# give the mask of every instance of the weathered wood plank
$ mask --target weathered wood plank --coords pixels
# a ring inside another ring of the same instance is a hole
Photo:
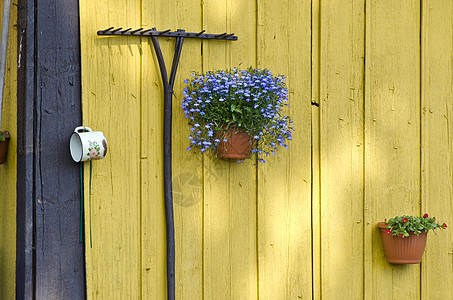
[[[320,52],[321,46],[320,25],[320,0],[312,1],[311,34],[312,32],[311,47],[311,99],[312,103],[311,126],[311,161],[312,165],[311,169],[312,185],[311,191],[312,205],[312,212],[311,216],[312,220],[312,291],[312,299],[321,299],[321,231],[320,212],[321,206],[320,183],[320,111],[319,107],[320,99],[320,85],[321,81],[320,74]]]
[[[17,133],[17,146],[18,150],[17,163],[17,199],[16,222],[17,226],[16,243],[16,297],[22,299],[32,299],[34,296],[34,284],[33,275],[34,261],[33,257],[34,205],[34,201],[28,201],[33,198],[34,146],[34,109],[35,81],[35,34],[34,1],[20,0],[17,5],[28,8],[18,11],[18,24],[19,28],[29,28],[26,30],[21,30],[18,34],[19,38],[18,47],[22,46],[21,54],[18,58],[17,75],[17,108],[18,112]]]
[[[141,283],[142,289],[141,294],[143,298],[162,299],[166,298],[166,236],[163,183],[163,85],[159,68],[151,40],[147,38],[142,38],[141,77],[142,84],[141,101],[141,183],[142,195],[141,224],[142,254]],[[153,28],[170,28],[174,25],[169,12],[165,12],[164,3],[142,2],[142,23],[140,27]],[[175,43],[167,39],[159,39],[161,48],[166,62],[168,73],[171,65],[171,56],[174,51],[172,47]],[[170,5],[171,13],[174,13],[174,7]]]
[[[256,171],[250,160],[240,164],[233,160],[229,161],[216,158],[209,154],[204,156],[204,298],[209,299],[220,298],[243,299],[253,299],[257,297],[256,228]],[[255,64],[255,55],[254,32],[249,30],[255,26],[255,3],[225,0],[205,2],[203,6],[203,29],[211,33],[233,32],[240,36],[236,42],[216,41],[203,41],[203,71],[236,67],[243,69]]]
[[[68,1],[62,2],[49,0],[37,3],[35,19],[36,23],[35,75],[37,82],[35,93],[35,126],[34,130],[35,152],[34,166],[35,236],[35,298],[69,298],[80,299],[85,297],[84,248],[79,241],[80,211],[80,175],[79,166],[73,162],[69,154],[68,145],[60,141],[67,141],[74,128],[81,123],[80,95],[80,62],[78,16],[78,1]]]
[[[256,183],[256,168],[250,160],[240,164],[232,160],[229,164],[230,180],[229,184],[230,218],[230,259],[232,299],[257,299],[257,282],[258,278],[257,267],[256,234]],[[240,69],[245,69],[256,64],[256,32],[249,28],[256,28],[256,20],[255,16],[256,8],[255,1],[228,0],[226,13],[227,19],[227,25],[226,32],[240,34],[238,41],[224,41],[225,46],[229,51],[229,59],[230,67],[236,67]],[[219,184],[222,180],[219,176]]]
[[[230,260],[231,254],[231,237],[229,232],[231,227],[231,201],[236,199],[230,199],[230,191],[231,181],[229,169],[230,163],[216,158],[207,153],[203,158],[203,277],[203,295],[205,299],[214,299],[220,297],[232,299],[231,264]],[[210,32],[227,32],[226,10],[227,0],[216,0],[202,3],[202,9],[203,29]],[[203,55],[202,60],[204,72],[213,69],[224,69],[229,68],[229,46],[224,43],[210,43],[210,41],[203,41]]]
[[[89,166],[85,164],[85,169],[86,231],[87,281],[88,297],[97,298],[139,298],[140,291],[140,166],[140,39],[135,37],[121,38],[116,37],[112,38],[96,37],[96,30],[113,26],[130,26],[138,27],[140,23],[140,7],[136,5],[127,5],[126,11],[124,1],[99,1],[95,2],[81,2],[80,10],[87,20],[81,24],[81,46],[85,54],[82,58],[83,78],[83,115],[84,125],[90,126],[94,130],[104,131],[109,144],[109,152],[104,160],[93,162],[92,201],[92,226],[93,248],[90,247],[88,194],[89,186]]]
[[[377,222],[399,215],[406,214],[416,215],[420,213],[420,49],[419,45],[420,13],[419,0],[399,2],[382,0],[380,1],[368,1],[366,5],[366,61],[365,150],[365,208],[366,224],[365,237],[367,258],[367,270],[372,272],[365,272],[366,299],[377,297],[382,299],[401,298],[420,298],[420,269],[418,265],[404,266],[392,266],[386,262],[379,231],[376,227]]]
[[[297,125],[288,149],[283,149],[278,155],[288,151],[289,161],[289,177],[288,186],[289,206],[288,235],[288,290],[286,298],[291,299],[309,299],[312,295],[312,242],[313,244],[311,233],[312,225],[311,172],[312,168],[311,151],[311,116],[312,112],[311,103],[311,21],[311,1],[304,1],[290,0],[288,14],[289,24],[289,43],[287,83],[289,91],[290,103],[289,113]]]
[[[451,56],[453,41],[452,37],[453,7],[451,1],[423,1],[421,32],[422,40],[422,66],[422,91],[421,138],[422,146],[421,184],[422,196],[421,201],[422,211],[436,217],[438,221],[453,225],[452,174],[452,124],[453,106]],[[453,242],[450,228],[446,231],[435,235],[430,232],[422,264],[422,278],[421,293],[422,299],[449,299],[453,293],[453,265],[452,256]]]
[[[275,75],[280,74],[286,75],[291,107],[286,111],[296,122],[293,140],[289,142],[289,149],[280,149],[274,157],[266,157],[267,163],[258,165],[258,249],[259,275],[259,297],[267,299],[287,299],[310,298],[312,294],[311,221],[311,148],[310,144],[311,136],[311,84],[309,80],[311,71],[311,50],[310,39],[311,3],[295,1],[273,2],[258,1],[258,42],[258,67],[270,69]]]
[[[363,130],[363,115],[364,35],[365,31],[364,0],[352,0],[344,2],[328,1],[320,3],[321,19],[320,90],[320,158],[321,206],[320,210],[321,246],[321,292],[323,298],[360,299],[363,295],[363,287],[361,281],[363,270]]]
[[[173,109],[173,132],[174,142],[172,146],[173,150],[173,190],[175,218],[176,254],[176,296],[180,299],[202,299],[203,293],[203,226],[202,171],[202,160],[200,155],[195,155],[187,150],[190,144],[188,139],[189,133],[188,119],[184,115],[181,105],[183,82],[193,72],[202,70],[201,40],[185,39],[175,82]],[[175,28],[181,28],[187,31],[198,32],[202,30],[202,14],[199,0],[177,0],[172,19]]]
[[[187,151],[189,128],[180,107],[180,103],[183,85],[182,81],[193,71],[201,71],[201,42],[196,40],[186,40],[183,45],[181,57],[175,82],[173,101],[173,125],[172,160],[174,213],[175,219],[176,267],[176,298],[181,299],[202,299],[202,210],[201,173],[202,169],[201,157],[197,158]],[[179,28],[191,31],[200,31],[201,13],[199,2],[189,1],[155,3],[151,9],[148,2],[143,7],[143,11],[154,11],[151,18],[145,18],[143,27],[155,27],[159,29],[175,29]],[[159,85],[152,85],[149,90],[154,90],[155,96],[148,94],[148,99],[155,99],[154,103],[148,106],[147,112],[142,114],[142,119],[156,128],[162,129],[162,104],[163,98],[161,81],[158,66],[154,64],[152,55],[142,61],[147,67],[156,69],[158,77],[150,79],[149,75],[143,75],[143,83],[153,80]],[[166,62],[167,74],[171,70],[174,47],[174,39],[163,38],[159,39]],[[143,151],[156,151],[161,154],[162,142],[161,133],[157,134],[161,140],[156,140],[156,132],[152,133],[156,142],[144,144]],[[155,211],[151,209],[148,213],[144,210],[142,219],[146,222],[154,218]],[[160,155],[156,163],[150,170],[161,173],[162,159]],[[155,235],[155,243],[165,243],[165,235],[162,237]],[[143,297],[149,295],[150,290],[143,285]],[[155,272],[156,279],[164,277],[166,273],[164,269],[162,274]],[[142,252],[144,257],[149,256],[149,252],[144,248]],[[143,70],[144,74],[152,74],[154,70]],[[151,140],[147,136],[147,130],[142,130],[146,140]],[[155,286],[161,295],[163,289],[159,286]],[[149,116],[149,112],[160,117],[155,118]],[[152,202],[161,201],[164,199],[155,198]],[[144,174],[142,180],[147,181],[148,177]],[[145,48],[150,46],[144,41]],[[153,259],[165,259],[158,256]],[[162,294],[165,295],[165,285]],[[158,221],[165,224],[163,219]],[[145,271],[144,278],[149,271]],[[145,226],[142,230],[147,230]],[[143,247],[147,247],[145,242]]]

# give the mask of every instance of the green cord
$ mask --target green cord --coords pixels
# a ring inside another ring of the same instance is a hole
[[[82,243],[83,237],[83,225],[84,207],[84,198],[83,179],[83,164],[81,161],[80,165],[80,169],[81,187],[81,204],[80,223],[80,243]]]
[[[92,162],[90,159],[90,171],[89,188],[89,205],[90,223],[90,246],[92,249],[92,238],[91,221],[91,194],[92,176]]]
[[[82,242],[83,238],[83,226],[84,206],[84,198],[83,177],[83,164],[81,161],[80,166],[81,186],[81,207],[80,228],[80,242]],[[91,195],[92,175],[92,162],[90,159],[90,168],[89,189],[89,213],[90,233],[90,246],[92,249],[92,239],[91,218]]]

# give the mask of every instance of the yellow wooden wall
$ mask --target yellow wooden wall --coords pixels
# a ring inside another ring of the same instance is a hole
[[[450,0],[343,0],[289,0],[283,1],[201,0],[80,0],[83,124],[106,133],[110,151],[105,159],[93,163],[92,202],[92,249],[87,242],[87,291],[89,299],[163,299],[165,295],[165,225],[163,201],[163,154],[162,150],[163,92],[157,61],[149,38],[132,37],[98,37],[95,31],[111,27],[204,30],[210,33],[234,32],[240,39],[234,42],[185,39],[176,81],[173,108],[173,188],[176,235],[176,294],[178,299],[368,299],[449,299],[453,293],[453,233],[451,229],[430,236],[422,265],[394,266],[386,263],[376,223],[399,214],[418,214],[426,212],[453,226],[452,180],[453,154],[453,94],[452,90],[453,6]],[[195,71],[249,66],[270,68],[274,73],[286,75],[290,94],[290,113],[297,126],[290,147],[256,167],[249,161],[239,164],[187,152],[188,125],[179,106],[184,79]],[[174,49],[174,39],[161,37],[160,42],[169,70]],[[88,200],[88,168],[85,168],[85,195]]]
[[[17,27],[16,29],[17,11],[16,6],[11,5],[8,46],[3,103],[1,130],[6,130],[10,132],[11,137],[9,145],[7,160],[4,164],[0,165],[0,269],[0,299],[14,299],[15,295],[16,247],[16,193],[17,135],[17,114],[16,97],[17,75]],[[0,2],[0,16],[2,15],[3,9],[3,1]]]

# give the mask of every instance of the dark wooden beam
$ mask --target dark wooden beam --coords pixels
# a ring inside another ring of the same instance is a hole
[[[34,206],[33,171],[34,147],[33,143],[34,121],[35,70],[34,51],[35,40],[34,27],[34,1],[24,0],[19,0],[17,9],[18,15],[18,45],[17,49],[18,53],[17,104],[17,147],[18,151],[17,162],[17,210],[16,217],[17,221],[16,230],[16,299],[32,299],[34,296],[34,254],[33,248],[34,228]]]
[[[22,299],[86,299],[84,244],[79,242],[80,210],[80,178],[79,165],[73,162],[69,153],[68,142],[73,129],[82,124],[81,103],[80,46],[78,4],[78,0],[42,0],[38,1],[23,0],[19,2],[19,28],[23,28],[23,46],[19,56],[24,63],[18,73],[18,144],[17,253],[17,298]]]

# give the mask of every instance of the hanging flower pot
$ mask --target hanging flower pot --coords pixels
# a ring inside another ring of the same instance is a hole
[[[8,131],[3,131],[4,141],[0,141],[0,164],[1,164],[5,163],[7,155],[8,147],[10,136]]]
[[[445,223],[442,225],[436,223],[434,218],[429,218],[428,214],[419,217],[407,216],[396,217],[384,222],[378,222],[378,228],[380,228],[383,246],[387,261],[394,264],[416,264],[420,263],[425,249],[428,231],[439,228],[444,230],[447,226]]]
[[[182,107],[191,127],[189,136],[190,144],[189,151],[198,150],[202,153],[209,151],[217,153],[217,157],[237,158],[241,160],[245,158],[256,158],[258,162],[265,162],[264,158],[271,154],[275,155],[279,147],[288,148],[287,142],[292,139],[293,123],[289,116],[285,115],[284,109],[288,104],[288,92],[284,76],[275,76],[268,70],[250,68],[246,70],[233,69],[227,70],[208,71],[202,74],[193,74],[191,78],[185,81],[186,85],[183,92]],[[224,143],[225,126],[244,129],[250,136],[234,137],[234,133],[226,133],[228,142]],[[232,154],[224,154],[225,150],[229,150],[237,147]],[[230,145],[236,141],[246,148]]]
[[[403,238],[403,237],[391,235],[386,233],[387,229],[387,225],[383,222],[379,222],[378,225],[381,231],[383,246],[387,261],[390,263],[399,264],[416,264],[420,263],[426,245],[427,235],[426,231],[422,232],[418,237],[415,233],[410,233],[408,237]]]
[[[217,156],[222,158],[243,159],[249,158],[250,156],[252,145],[252,140],[249,134],[248,134],[242,130],[235,127],[230,127],[223,137],[220,137],[220,141],[217,146]]]

